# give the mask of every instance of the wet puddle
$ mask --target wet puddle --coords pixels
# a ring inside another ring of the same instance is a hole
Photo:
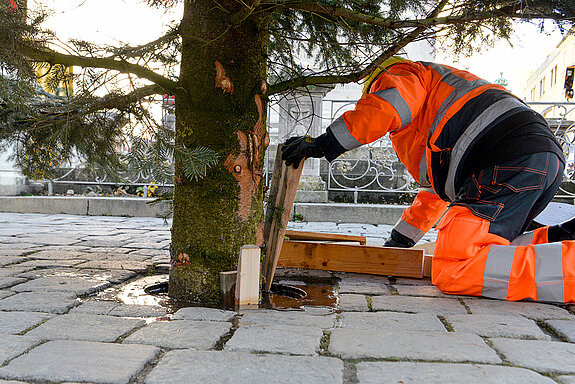
[[[279,280],[273,284],[271,293],[263,295],[259,308],[278,309],[302,309],[306,307],[320,307],[337,309],[338,301],[334,280],[329,279],[319,280],[315,279],[311,281],[289,279],[291,280]],[[206,306],[207,305],[172,299],[167,295],[168,281],[168,274],[143,277],[128,283],[107,289],[95,296],[96,300],[114,301],[126,304],[164,306],[169,314],[185,307],[198,306]]]

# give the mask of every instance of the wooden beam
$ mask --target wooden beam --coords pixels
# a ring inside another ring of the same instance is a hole
[[[260,265],[261,249],[254,245],[246,245],[240,250],[235,291],[236,303],[240,309],[245,309],[253,306],[257,308],[259,303],[260,281]]]
[[[263,288],[265,292],[269,292],[274,277],[275,271],[284,240],[287,225],[290,217],[297,189],[303,168],[304,161],[303,159],[297,168],[287,167],[281,157],[281,146],[278,146],[273,174],[270,189],[270,193],[266,213],[266,222],[264,226],[265,256],[263,268]]]
[[[423,277],[431,277],[432,262],[433,256],[433,255],[424,254],[424,258],[423,273]]]
[[[424,255],[423,276],[426,277],[431,277],[431,268],[433,255],[435,250],[436,242],[427,242],[429,243],[424,243],[416,245],[411,249],[419,249],[424,250]]]
[[[411,249],[420,249],[425,251],[423,252],[427,255],[433,255],[435,250],[436,242],[426,242],[428,243],[424,243],[413,246]]]
[[[284,241],[277,266],[291,268],[314,269],[380,275],[419,278],[423,278],[423,250],[398,248],[335,244],[313,243],[293,241]]]
[[[235,288],[237,276],[237,271],[227,271],[225,272],[220,272],[220,290],[222,302],[223,306],[227,308],[233,308],[235,305]]]
[[[323,241],[341,241],[358,242],[362,245],[366,245],[366,237],[362,236],[324,233],[311,232],[288,230],[286,230],[285,235],[287,237],[291,240],[300,240]]]

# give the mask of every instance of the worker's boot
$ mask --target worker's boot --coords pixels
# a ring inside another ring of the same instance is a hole
[[[567,240],[575,240],[575,218],[573,218],[566,222],[556,225],[550,226],[548,230],[548,240],[551,244],[551,242],[557,242]]]

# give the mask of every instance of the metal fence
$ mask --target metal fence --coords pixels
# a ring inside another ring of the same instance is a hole
[[[395,155],[388,135],[371,144],[362,147],[333,161],[329,166],[327,185],[329,191],[353,192],[354,202],[357,202],[358,192],[381,193],[417,193],[417,185]],[[536,102],[527,104],[546,118],[550,126],[563,148],[567,163],[564,174],[564,181],[559,192],[560,197],[575,197],[575,103],[559,102]],[[330,115],[323,119],[330,122],[355,104],[345,100],[324,100],[324,110],[330,111]]]

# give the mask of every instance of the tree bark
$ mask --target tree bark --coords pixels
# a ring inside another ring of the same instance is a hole
[[[181,71],[176,96],[176,144],[192,148],[203,145],[220,153],[219,164],[209,170],[207,176],[200,180],[186,180],[181,162],[176,159],[176,184],[174,193],[172,239],[173,254],[169,285],[169,296],[176,298],[204,302],[219,302],[219,272],[236,269],[239,250],[243,245],[261,243],[259,234],[263,218],[263,182],[261,177],[265,151],[269,140],[266,131],[264,101],[269,20],[269,13],[252,14],[239,24],[233,25],[227,20],[239,3],[232,0],[216,2],[208,0],[185,1],[184,15],[181,26],[182,42],[182,56]]]

